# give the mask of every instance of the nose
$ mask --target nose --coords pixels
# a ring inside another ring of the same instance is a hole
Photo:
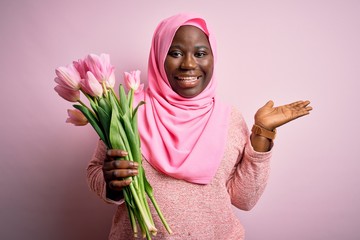
[[[182,60],[180,67],[182,68],[180,69],[189,70],[196,68],[196,61],[192,55],[189,54],[187,55],[183,58],[183,62]]]

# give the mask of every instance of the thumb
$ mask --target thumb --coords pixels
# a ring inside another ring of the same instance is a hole
[[[272,108],[274,106],[274,102],[271,100],[270,100],[262,107]]]

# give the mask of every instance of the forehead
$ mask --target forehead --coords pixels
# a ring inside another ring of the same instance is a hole
[[[176,32],[174,37],[172,43],[188,43],[195,44],[210,45],[208,39],[207,35],[200,29],[197,27],[189,25],[184,25],[179,28]]]

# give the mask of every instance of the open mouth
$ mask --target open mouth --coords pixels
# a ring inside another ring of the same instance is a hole
[[[175,76],[175,79],[179,81],[189,82],[198,81],[196,80],[200,79],[201,76]]]
[[[200,84],[202,77],[202,75],[198,75],[200,76],[174,76],[174,78],[177,82],[177,85],[181,88],[187,89],[188,88],[192,88],[198,86]]]

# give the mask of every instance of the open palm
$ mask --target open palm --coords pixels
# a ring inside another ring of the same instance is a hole
[[[298,118],[307,115],[313,109],[309,105],[311,101],[298,101],[288,104],[276,107],[274,107],[274,102],[270,100],[269,102],[268,102],[256,112],[255,117],[255,124],[259,125],[269,130],[272,130],[280,126]]]

